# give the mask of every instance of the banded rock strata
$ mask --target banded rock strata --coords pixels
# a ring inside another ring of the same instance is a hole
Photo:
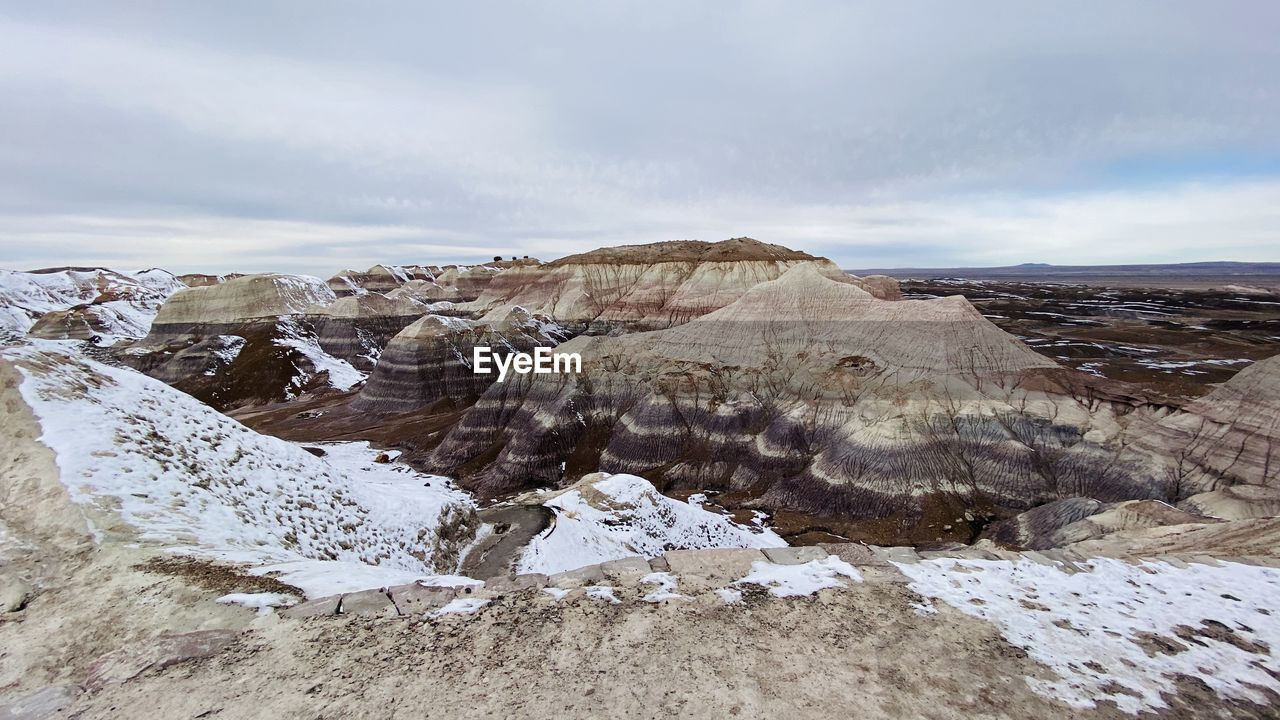
[[[343,297],[330,304],[311,306],[302,318],[315,330],[320,346],[325,352],[347,361],[359,370],[370,371],[376,366],[383,349],[395,335],[429,311],[423,303],[401,296],[393,298],[374,292]]]
[[[427,302],[443,301],[460,302],[475,300],[494,277],[509,267],[537,264],[537,260],[495,262],[491,265],[461,266],[410,266],[376,265],[365,271],[344,270],[326,281],[329,287],[339,298],[373,292],[389,295],[401,291],[415,299]]]
[[[1280,488],[1280,356],[1274,356],[1243,369],[1223,385],[1186,406],[1182,411],[1154,421],[1139,437],[1135,454],[1147,455],[1147,461],[1160,467],[1168,480],[1176,486],[1179,499],[1198,493],[1243,484]]]
[[[185,391],[221,410],[245,404],[287,400],[309,389],[328,387],[338,369],[355,373],[355,369],[323,352],[313,328],[301,319],[334,302],[335,297],[322,280],[307,276],[269,274],[234,277],[218,284],[188,288],[175,293],[161,307],[147,337],[116,355],[123,363]]]
[[[599,470],[644,475],[664,489],[716,489],[755,496],[763,506],[817,515],[856,518],[894,517],[918,523],[934,502],[1025,509],[1063,496],[1086,495],[1109,501],[1163,496],[1138,467],[1125,466],[1105,440],[1121,431],[1119,412],[1103,401],[1073,397],[1057,381],[1069,373],[997,329],[960,296],[926,301],[885,301],[852,284],[828,277],[820,265],[801,261],[774,280],[759,283],[726,306],[669,329],[611,337],[581,336],[557,348],[584,357],[580,376],[527,376],[488,390],[434,450],[429,463],[440,471],[464,470],[462,482],[480,493],[498,494]]]
[[[537,266],[512,268],[497,276],[470,307],[479,312],[499,311],[516,304],[566,324],[604,331],[615,329],[641,330],[671,327],[728,305],[756,284],[775,279],[797,265],[811,266],[826,277],[863,288],[882,298],[900,298],[896,281],[882,277],[863,279],[848,276],[829,260],[745,237],[721,242],[680,241],[600,249]]]
[[[352,404],[356,410],[393,413],[419,409],[445,398],[468,401],[480,395],[494,380],[494,376],[474,373],[471,366],[474,346],[488,346],[499,356],[515,352],[530,352],[534,347],[556,345],[568,337],[568,333],[548,318],[515,307],[499,318],[475,322],[455,317],[428,314],[406,327],[388,343],[368,381]]]

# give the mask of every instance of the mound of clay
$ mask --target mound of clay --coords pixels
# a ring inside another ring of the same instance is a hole
[[[426,306],[415,300],[401,296],[393,298],[374,292],[343,297],[330,304],[313,306],[302,317],[315,331],[321,348],[329,354],[347,361],[360,370],[368,371],[373,369],[387,343],[398,333],[427,312]]]
[[[684,241],[600,249],[568,257],[541,266],[513,268],[498,275],[472,305],[475,310],[490,311],[516,305],[556,318],[559,322],[602,329],[623,328],[629,330],[667,328],[724,307],[756,285],[779,277],[793,267],[808,266],[827,277],[861,287],[887,298],[900,297],[895,281],[883,277],[869,284],[847,275],[829,260],[745,238],[715,243]]]
[[[233,273],[225,275],[217,275],[193,273],[178,276],[178,278],[186,287],[200,287],[220,284],[234,278],[242,277],[243,273]]]
[[[1280,356],[1274,356],[1244,369],[1217,389],[1157,423],[1139,438],[1140,445],[1152,455],[1152,462],[1161,464],[1167,477],[1178,489],[1180,498],[1238,483],[1280,487]]]
[[[1191,496],[1177,505],[1180,509],[1197,514],[1229,520],[1236,520],[1257,518],[1280,517],[1280,488],[1255,485],[1241,485]]]
[[[539,498],[555,515],[553,531],[536,537],[526,546],[517,564],[517,571],[552,574],[596,563],[636,556],[655,557],[674,549],[785,547],[786,543],[772,531],[740,525],[729,518],[703,509],[694,504],[673,500],[661,494],[645,479],[633,475],[593,473],[561,492]]]
[[[461,302],[475,300],[494,277],[508,267],[536,265],[536,260],[521,261],[505,261],[488,265],[466,266],[410,266],[376,265],[365,271],[344,270],[327,281],[329,288],[339,297],[354,296],[372,292],[392,296],[407,296],[423,302],[448,301]]]
[[[1051,536],[1062,528],[1101,512],[1105,504],[1091,498],[1073,497],[1051,502],[988,526],[981,537],[1011,548],[1036,550],[1054,547]]]
[[[361,411],[402,412],[419,409],[441,399],[470,400],[481,394],[494,380],[493,374],[477,374],[472,371],[473,347],[489,346],[500,356],[515,352],[529,352],[536,346],[555,346],[566,338],[568,333],[547,318],[530,313],[522,308],[514,308],[502,317],[483,322],[472,322],[459,318],[436,315],[427,315],[407,326],[388,343],[368,381],[352,405]]]
[[[1188,512],[1157,500],[1141,500],[1104,504],[1088,498],[1071,498],[1044,505],[990,527],[984,536],[1013,548],[1039,550],[1063,547],[1071,544],[1102,537],[1115,533],[1178,525],[1213,523],[1219,521],[1196,513]]]
[[[220,409],[293,399],[307,392],[332,388],[348,391],[366,377],[346,360],[327,352],[309,318],[314,317],[329,325],[334,348],[360,356],[359,348],[378,346],[371,335],[368,343],[359,342],[358,322],[344,316],[361,314],[361,303],[337,309],[338,318],[323,312],[336,298],[324,283],[315,277],[271,274],[238,277],[216,285],[181,290],[162,306],[148,336],[141,342],[118,355],[119,361],[183,390]],[[380,307],[400,311],[401,303],[374,300],[365,302],[366,310]],[[371,327],[380,327],[381,320],[368,320]]]

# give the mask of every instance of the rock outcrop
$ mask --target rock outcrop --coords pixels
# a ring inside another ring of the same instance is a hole
[[[373,291],[362,294],[343,297],[330,304],[313,306],[302,317],[315,331],[321,348],[329,354],[347,361],[359,370],[370,371],[374,369],[384,348],[395,335],[428,312],[429,308],[421,302],[401,296],[391,298]]]
[[[117,340],[142,337],[147,333],[152,319],[163,301],[184,285],[167,271],[153,269],[131,274],[98,268],[59,268],[26,272],[0,271],[0,329],[22,334],[31,331],[34,336],[47,339],[81,339],[100,338],[108,344]]]
[[[327,281],[328,286],[339,298],[373,292],[389,295],[399,292],[420,301],[429,302],[443,301],[460,302],[475,300],[494,277],[510,266],[526,266],[537,261],[505,261],[491,265],[461,266],[410,266],[376,265],[365,271],[344,270]]]
[[[1088,498],[1069,498],[1042,506],[991,526],[984,536],[1003,545],[1017,549],[1040,550],[1063,547],[1119,532],[1132,531],[1175,525],[1215,523],[1219,520],[1183,510],[1157,500],[1138,500],[1107,504]]]
[[[462,472],[462,482],[478,492],[496,494],[598,470],[642,475],[664,489],[715,488],[756,497],[762,506],[824,516],[872,518],[895,516],[917,523],[938,503],[1025,509],[1061,497],[1084,495],[1107,501],[1163,496],[1139,468],[1120,464],[1098,434],[1116,431],[1114,414],[1105,402],[1084,402],[1055,390],[1051,378],[1066,372],[992,325],[959,296],[927,301],[882,301],[856,285],[831,278],[816,263],[801,262],[776,279],[755,285],[727,306],[666,330],[613,337],[579,336],[556,350],[581,353],[584,372],[575,376],[531,376],[489,389],[434,451],[429,462],[440,471]]]
[[[239,273],[234,273],[223,275],[216,275],[195,273],[179,275],[178,278],[186,287],[200,287],[219,284],[235,278],[241,277],[245,274]]]
[[[1251,484],[1280,488],[1280,356],[1274,356],[1247,367],[1214,391],[1184,407],[1181,411],[1154,422],[1138,436],[1138,451],[1147,455],[1148,461],[1160,466],[1178,498],[1240,484]]]
[[[522,308],[514,308],[501,317],[479,322],[439,315],[427,315],[410,324],[389,341],[368,381],[351,405],[358,411],[403,412],[420,409],[445,398],[469,402],[481,394],[494,380],[493,374],[477,374],[472,369],[473,348],[486,345],[502,356],[517,352],[530,352],[536,347],[557,345],[568,337],[566,331],[545,317],[530,313]]]
[[[336,299],[321,279],[307,276],[269,274],[237,277],[218,284],[180,290],[164,303],[146,338],[116,355],[122,362],[183,390],[220,409],[290,399],[306,392],[327,388],[347,390],[363,380],[365,376],[345,360],[325,351],[308,317],[322,318],[326,323],[345,314],[359,314],[361,303],[329,315],[324,309]],[[356,343],[342,339],[340,329],[349,327],[354,334],[357,323],[338,320],[330,329],[334,347],[352,351]],[[381,306],[376,300],[364,302],[364,307]],[[401,308],[399,303],[389,302],[384,307]],[[370,321],[371,327],[380,327],[380,321]]]
[[[189,334],[210,335],[209,329],[305,312],[314,306],[330,304],[337,298],[321,279],[301,275],[261,274],[238,277],[215,285],[187,288],[174,293],[163,305],[157,315],[146,342],[154,343],[158,340]]]
[[[1180,509],[1196,514],[1228,520],[1237,520],[1257,518],[1280,517],[1280,488],[1257,485],[1239,485],[1191,496],[1177,505]]]
[[[866,282],[847,275],[829,260],[745,237],[722,242],[680,241],[608,248],[570,256],[540,266],[512,268],[496,277],[470,307],[482,312],[518,305],[552,317],[562,323],[605,330],[615,329],[642,330],[666,328],[688,321],[732,303],[757,284],[778,278],[794,266],[809,266],[825,277],[854,285],[887,298],[899,298],[896,281],[885,277]]]

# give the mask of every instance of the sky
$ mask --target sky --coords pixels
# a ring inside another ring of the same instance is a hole
[[[552,258],[607,245],[748,236],[830,257],[846,268],[1280,260],[1280,2],[1098,0],[930,2],[583,2],[555,0],[474,3],[223,0],[216,2],[0,2],[0,268],[97,265],[126,269],[160,266],[177,272],[286,271],[321,275],[380,263],[475,262],[501,254]]]

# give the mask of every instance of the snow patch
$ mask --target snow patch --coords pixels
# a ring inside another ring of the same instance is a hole
[[[857,568],[833,555],[826,558],[795,565],[781,565],[763,561],[753,562],[751,573],[737,581],[733,585],[753,584],[769,588],[769,594],[779,597],[809,596],[822,589],[847,587],[841,577],[857,582],[863,581]]]
[[[675,592],[678,585],[678,579],[669,572],[653,572],[640,579],[641,584],[653,584],[660,585],[657,589],[645,595],[641,600],[652,603],[658,603],[670,600],[689,600],[688,596]]]
[[[743,596],[741,591],[733,588],[721,588],[714,591],[726,605],[739,605],[743,603]]]
[[[552,574],[607,561],[639,555],[655,558],[670,549],[751,548],[786,547],[786,542],[769,529],[741,526],[729,518],[662,495],[646,480],[634,475],[614,474],[584,487],[575,487],[543,503],[555,513],[554,524],[528,544],[517,564],[518,572]]]
[[[230,605],[238,605],[252,609],[257,609],[261,615],[267,613],[273,608],[289,607],[297,603],[297,598],[291,595],[280,593],[232,593],[217,598],[214,602]]]
[[[612,587],[608,586],[589,586],[585,588],[585,593],[587,597],[594,599],[608,602],[612,604],[619,604],[622,602],[616,596]]]
[[[1032,562],[937,559],[896,566],[911,579],[910,588],[925,597],[941,601],[963,613],[994,623],[1007,640],[1056,673],[1060,680],[1026,679],[1035,691],[1078,708],[1091,708],[1101,701],[1112,701],[1123,711],[1134,714],[1167,707],[1160,694],[1175,692],[1174,675],[1197,677],[1221,696],[1240,698],[1265,705],[1270,702],[1257,688],[1280,691],[1280,660],[1272,653],[1280,647],[1280,619],[1275,600],[1280,594],[1280,569],[1229,563],[1218,566],[1194,564],[1182,569],[1161,561],[1132,565],[1108,558],[1084,562],[1087,571],[1073,574]]]

